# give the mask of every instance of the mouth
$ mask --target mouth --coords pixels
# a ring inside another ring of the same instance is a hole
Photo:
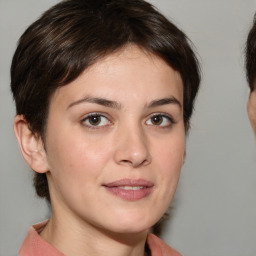
[[[113,195],[125,200],[132,201],[140,200],[147,197],[152,193],[154,186],[155,185],[151,182],[146,180],[140,179],[135,180],[133,179],[121,179],[123,180],[119,180],[105,184],[103,186],[107,191],[113,194]]]

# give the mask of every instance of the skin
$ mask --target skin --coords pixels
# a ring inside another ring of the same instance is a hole
[[[256,92],[255,90],[251,92],[248,100],[247,106],[247,110],[249,118],[250,121],[255,135],[256,135]]]
[[[185,133],[183,117],[183,85],[180,75],[158,57],[149,54],[134,46],[129,46],[121,51],[110,55],[102,59],[87,69],[75,80],[69,84],[58,89],[51,98],[44,145],[39,137],[32,134],[22,116],[16,116],[14,128],[23,156],[29,165],[34,171],[47,174],[51,198],[52,215],[41,236],[67,256],[76,255],[144,255],[144,246],[149,228],[157,222],[167,209],[174,195],[185,156]],[[138,200],[130,200],[124,199],[108,191],[104,185],[122,179],[145,180],[153,184],[149,194]],[[90,113],[95,116],[89,118]],[[97,123],[92,124],[92,119]]]

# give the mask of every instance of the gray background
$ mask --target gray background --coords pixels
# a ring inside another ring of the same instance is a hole
[[[166,227],[163,237],[165,241],[178,250],[185,256],[256,256],[256,156],[255,143],[246,113],[246,103],[248,94],[243,65],[243,51],[245,39],[256,8],[256,0],[151,0],[154,4],[189,36],[194,43],[199,54],[203,73],[203,78],[194,116],[192,120],[192,128],[187,141],[187,157],[173,205],[172,216]],[[7,256],[16,255],[29,226],[34,223],[44,220],[48,215],[48,209],[44,201],[36,198],[31,183],[32,173],[25,164],[20,154],[13,132],[12,125],[15,112],[9,88],[9,71],[11,60],[17,40],[26,27],[50,6],[58,1],[52,0],[0,0],[0,118],[0,252],[0,256]]]

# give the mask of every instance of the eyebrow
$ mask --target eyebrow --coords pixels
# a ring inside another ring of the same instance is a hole
[[[68,109],[76,105],[83,103],[92,103],[100,105],[111,108],[117,109],[121,109],[121,104],[115,101],[110,100],[102,98],[94,97],[85,97],[81,99],[71,103],[67,108]],[[169,104],[175,104],[181,108],[182,108],[182,106],[179,100],[178,101],[175,97],[171,96],[171,97],[154,100],[149,103],[146,107],[148,108],[152,108]]]
[[[104,106],[112,108],[119,109],[121,108],[121,104],[117,103],[119,102],[109,100],[107,99],[95,97],[85,97],[70,104],[67,108],[68,109],[76,105],[83,103],[93,103]]]
[[[182,108],[182,106],[179,100],[178,101],[175,97],[171,96],[171,97],[155,100],[151,102],[150,103],[148,106],[148,108],[151,108],[164,105],[171,104],[175,104],[179,106],[179,108]]]

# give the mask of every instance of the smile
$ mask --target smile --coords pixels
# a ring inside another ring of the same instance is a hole
[[[118,188],[126,190],[137,190],[145,188],[142,186],[121,186]]]
[[[113,195],[125,200],[132,201],[134,201],[142,199],[147,197],[152,193],[154,185],[153,183],[148,181],[139,179],[140,180],[125,179],[121,179],[123,180],[120,180],[109,183],[103,185],[104,188]]]

